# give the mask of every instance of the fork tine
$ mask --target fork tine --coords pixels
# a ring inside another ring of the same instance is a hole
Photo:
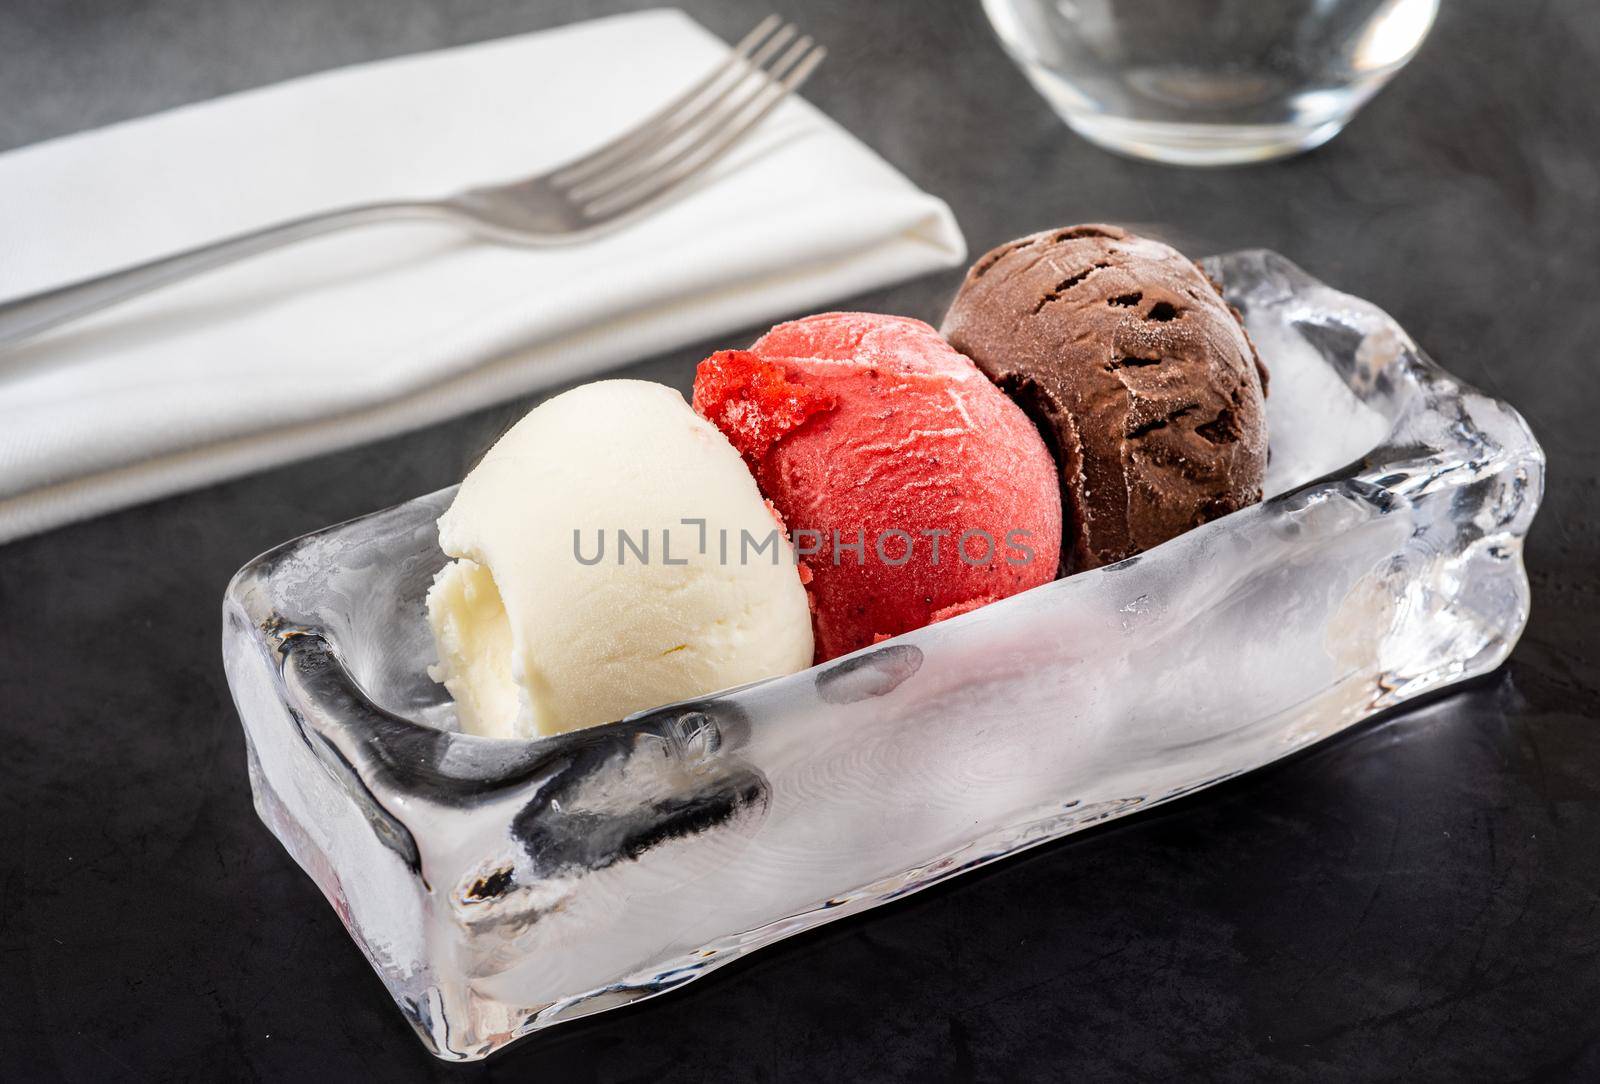
[[[812,45],[812,39],[808,35],[795,43],[768,70],[756,72],[755,86],[746,93],[742,89],[739,95],[725,94],[724,103],[695,129],[686,131],[680,140],[649,154],[634,156],[606,174],[575,187],[567,194],[577,205],[589,204],[643,182],[681,160],[719,132],[737,123],[743,112],[770,91],[783,76]]]
[[[680,95],[630,129],[599,147],[562,165],[550,174],[548,179],[560,183],[571,183],[601,167],[618,153],[635,149],[643,141],[659,132],[662,125],[693,104],[732,72],[742,69],[750,56],[782,22],[777,14],[769,14],[740,40],[725,61]],[[784,40],[793,35],[793,28],[789,27]],[[745,77],[741,71],[734,84]]]
[[[639,173],[650,157],[711,117],[719,123],[725,122],[726,108],[719,109],[742,92],[754,74],[758,89],[766,84],[767,64],[798,31],[792,24],[786,24],[750,57],[744,71],[734,80],[685,116],[681,114],[659,129],[654,137],[633,142],[624,152],[613,155],[599,168],[590,170],[572,186],[567,196],[580,203],[596,198],[604,192],[617,187]],[[781,66],[790,54],[786,52],[777,63]],[[558,186],[566,182],[558,176],[554,181]]]
[[[754,112],[731,128],[723,127],[705,134],[637,184],[620,191],[613,191],[583,208],[583,213],[596,224],[631,213],[664,197],[685,181],[708,168],[730,151],[747,133],[755,127],[805,81],[826,56],[826,47],[816,46],[788,72],[766,89],[772,92]]]

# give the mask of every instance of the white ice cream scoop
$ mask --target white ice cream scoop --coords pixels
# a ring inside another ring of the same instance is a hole
[[[440,546],[454,560],[439,573],[426,601],[440,661],[430,672],[454,697],[463,731],[489,736],[531,738],[610,721],[642,709],[805,668],[812,662],[812,630],[806,597],[788,540],[734,447],[670,388],[646,381],[614,380],[587,384],[545,401],[505,434],[466,477],[452,506],[439,520]]]

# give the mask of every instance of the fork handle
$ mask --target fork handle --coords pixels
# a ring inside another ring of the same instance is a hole
[[[24,340],[50,328],[214,269],[290,244],[346,228],[400,220],[460,220],[459,213],[447,201],[398,201],[353,206],[313,214],[231,237],[103,275],[0,303],[0,345]]]

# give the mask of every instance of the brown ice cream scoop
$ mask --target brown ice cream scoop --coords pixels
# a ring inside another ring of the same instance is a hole
[[[991,250],[970,269],[943,322],[943,334],[1016,401],[1038,426],[1059,467],[1064,527],[1061,570],[1067,575],[1120,560],[1261,499],[1268,447],[1263,402],[1267,375],[1238,317],[1198,265],[1166,245],[1105,225],[1084,225],[1034,234]]]

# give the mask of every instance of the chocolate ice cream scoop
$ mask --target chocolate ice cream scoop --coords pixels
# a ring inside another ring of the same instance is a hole
[[[995,248],[973,265],[944,319],[943,334],[1016,401],[1038,426],[1059,467],[1064,525],[1061,571],[1068,574],[1121,560],[1260,499],[1268,451],[1263,401],[1267,375],[1235,312],[1197,264],[1165,245],[1107,225],[1085,225],[1038,233]]]

